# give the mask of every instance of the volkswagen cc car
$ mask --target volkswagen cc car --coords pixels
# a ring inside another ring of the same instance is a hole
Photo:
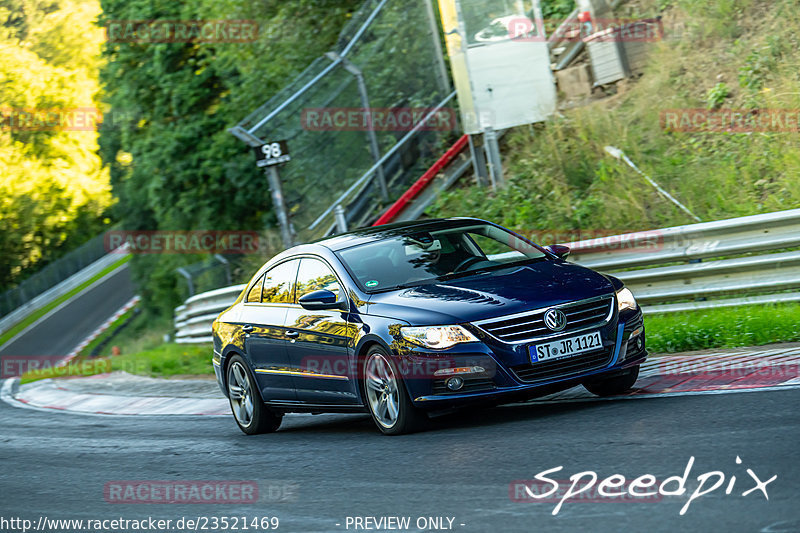
[[[292,248],[272,258],[255,274],[233,305],[213,322],[214,364],[217,381],[230,403],[235,422],[246,435],[277,430],[285,413],[368,412],[381,432],[392,435],[416,430],[434,414],[482,404],[494,405],[522,401],[580,385],[597,395],[616,395],[633,387],[646,354],[642,312],[630,291],[617,279],[566,261],[570,249],[557,245],[542,247],[498,225],[470,217],[394,224],[363,229]]]

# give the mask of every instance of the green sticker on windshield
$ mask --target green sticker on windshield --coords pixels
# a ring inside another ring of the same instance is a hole
[[[376,280],[370,280],[365,283],[365,285],[366,287],[371,288],[378,286],[379,282]]]

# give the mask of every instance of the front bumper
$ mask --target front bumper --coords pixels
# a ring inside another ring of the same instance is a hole
[[[598,381],[622,373],[644,362],[647,355],[641,309],[619,313],[608,323],[599,328],[603,345],[603,349],[569,358],[541,363],[531,363],[528,348],[531,343],[515,344],[501,343],[476,328],[472,330],[481,338],[481,342],[456,345],[450,349],[434,353],[414,349],[400,355],[403,378],[410,396],[417,407],[429,410],[443,409],[474,403],[508,403],[550,394],[587,382]],[[435,376],[431,369],[451,367],[482,367],[485,371],[479,374],[465,374],[463,387],[457,391],[448,390],[444,377]],[[567,333],[548,342],[577,334]]]

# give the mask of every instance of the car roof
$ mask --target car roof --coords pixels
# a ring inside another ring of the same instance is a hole
[[[400,235],[406,235],[413,232],[424,231],[432,231],[462,226],[477,223],[485,224],[489,222],[475,218],[467,217],[459,217],[455,218],[418,220],[363,228],[321,239],[313,242],[312,244],[323,246],[333,251],[337,251],[357,245],[381,240]]]

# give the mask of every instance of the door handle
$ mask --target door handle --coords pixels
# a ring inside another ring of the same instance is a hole
[[[286,336],[290,338],[295,339],[299,337],[299,332],[292,330],[290,330],[286,332]]]
[[[254,328],[254,326],[250,325],[245,325],[244,327],[243,325],[242,331],[249,334],[249,333],[253,332]]]

